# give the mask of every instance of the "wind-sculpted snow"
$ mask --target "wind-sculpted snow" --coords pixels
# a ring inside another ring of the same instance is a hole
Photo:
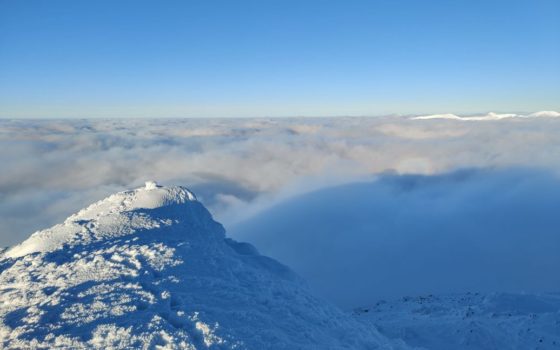
[[[371,327],[364,326],[342,312],[310,294],[300,279],[287,268],[272,259],[259,255],[252,246],[225,238],[224,230],[187,189],[180,187],[162,188],[150,183],[144,188],[115,194],[69,217],[64,223],[36,233],[21,244],[7,251],[0,260],[0,349],[80,349],[84,348],[141,349],[368,349],[380,347],[392,348],[391,343]]]
[[[63,224],[35,233],[23,243],[7,251],[4,256],[14,258],[37,252],[48,252],[58,249],[65,243],[74,242],[81,244],[106,238],[113,238],[134,233],[140,230],[159,228],[173,224],[172,220],[153,220],[143,212],[137,213],[135,209],[155,209],[172,205],[183,204],[189,201],[194,201],[195,197],[192,193],[182,187],[170,188],[158,188],[154,182],[146,182],[146,187],[132,191],[117,193],[69,217]],[[198,220],[198,215],[194,214],[191,220]]]

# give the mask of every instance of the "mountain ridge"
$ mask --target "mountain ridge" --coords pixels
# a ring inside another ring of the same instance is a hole
[[[149,181],[144,188],[118,193],[98,202],[71,216],[63,223],[38,232],[0,257],[0,348],[53,349],[139,348],[148,349],[342,349],[404,348],[401,343],[388,340],[373,328],[365,326],[328,303],[313,296],[299,277],[288,268],[272,259],[262,256],[251,245],[226,238],[224,229],[185,187],[163,187]]]

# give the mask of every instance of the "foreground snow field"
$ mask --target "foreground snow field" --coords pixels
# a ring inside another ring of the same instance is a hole
[[[37,232],[24,242],[4,252],[0,260],[0,349],[78,349],[82,348],[133,349],[353,349],[394,348],[393,342],[382,336],[373,327],[359,323],[350,315],[311,295],[300,279],[286,267],[269,258],[259,255],[252,246],[225,238],[224,230],[190,191],[182,187],[160,187],[149,181],[144,188],[118,193],[98,202],[70,217],[62,224]]]
[[[458,350],[465,349],[560,349],[560,294],[550,294],[540,295],[500,293],[485,295],[470,293],[461,295],[408,297],[393,301],[381,301],[372,306],[357,309],[353,312],[358,318],[376,326],[380,332],[389,337],[403,339],[409,346],[437,350],[454,349]]]

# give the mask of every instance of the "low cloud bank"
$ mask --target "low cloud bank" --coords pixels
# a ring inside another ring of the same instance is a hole
[[[209,119],[192,119],[38,120],[0,120],[0,246],[11,245],[21,241],[34,231],[57,223],[77,210],[114,192],[141,185],[148,180],[189,186],[218,219],[228,227],[255,214],[287,197],[338,184],[348,183],[387,172],[402,174],[438,174],[464,167],[497,167],[520,166],[545,168],[555,172],[560,170],[560,118],[509,118],[493,121],[465,123],[459,120],[411,120],[407,117],[378,117],[371,118]]]
[[[333,187],[298,196],[280,203],[255,217],[230,229],[234,237],[255,244],[261,252],[288,264],[307,279],[313,289],[344,307],[353,307],[387,297],[434,293],[511,291],[528,292],[556,291],[560,289],[560,236],[557,231],[560,226],[560,179],[550,171],[522,168],[462,170],[440,175],[383,175],[376,180]]]

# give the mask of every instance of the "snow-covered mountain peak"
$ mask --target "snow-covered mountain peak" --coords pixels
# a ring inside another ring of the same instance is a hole
[[[253,246],[225,238],[225,231],[193,194],[183,187],[163,187],[151,182],[141,188],[112,195],[71,216],[63,223],[35,233],[28,239],[0,256],[0,348],[13,349],[305,349],[368,349],[401,347],[401,342],[390,341],[371,327],[363,324],[324,301],[313,296],[302,281],[291,270],[272,259],[260,255]]]
[[[137,209],[153,209],[173,205],[178,205],[197,200],[195,195],[186,188],[181,186],[176,186],[166,187],[158,185],[153,181],[147,181],[145,186],[129,191],[119,192],[91,205],[68,219],[92,217],[120,211],[127,211]]]
[[[186,188],[181,186],[163,187],[152,181],[148,181],[145,186],[134,190],[120,192],[112,195],[91,205],[66,219],[64,223],[35,233],[24,242],[10,249],[5,253],[6,257],[14,258],[37,252],[47,252],[59,249],[66,245],[75,245],[119,236],[123,236],[140,231],[157,227],[168,226],[174,222],[187,220],[195,223],[212,222],[211,216],[207,211],[197,200],[195,195]]]

